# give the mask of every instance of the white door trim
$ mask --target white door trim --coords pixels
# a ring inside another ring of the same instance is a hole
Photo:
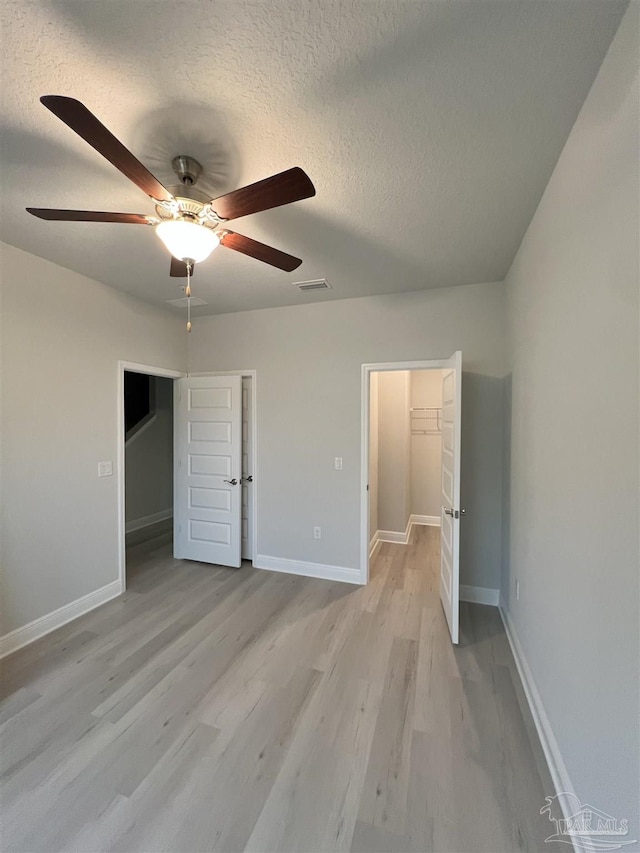
[[[126,547],[125,534],[126,530],[125,517],[125,441],[124,418],[124,375],[125,371],[140,373],[161,377],[175,379],[185,377],[185,373],[156,366],[119,360],[117,366],[118,373],[117,384],[117,428],[118,432],[116,466],[117,509],[118,515],[118,556],[119,576],[122,592],[126,591]]]
[[[433,359],[429,360],[361,364],[361,487],[360,554],[360,583],[365,584],[369,581],[369,557],[370,545],[368,528],[369,524],[369,505],[367,488],[369,476],[369,444],[370,410],[370,374],[374,372],[439,369],[446,368],[449,363],[449,359]]]
[[[238,376],[251,378],[252,417],[251,422],[251,441],[253,461],[253,491],[252,514],[252,564],[257,558],[258,553],[257,544],[257,514],[259,479],[259,462],[257,450],[257,369],[252,369],[239,370],[194,372],[187,374],[189,378],[194,378],[210,376]]]

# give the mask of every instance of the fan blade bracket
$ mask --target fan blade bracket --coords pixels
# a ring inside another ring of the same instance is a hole
[[[211,203],[206,203],[200,212],[198,217],[201,223],[210,223],[214,225],[219,225],[230,221],[219,215],[213,208]],[[218,234],[222,234],[219,230]]]
[[[179,202],[175,198],[160,201],[154,200],[156,205],[157,211],[161,218],[176,218],[182,215],[182,211]],[[168,215],[166,217],[162,217],[162,212],[164,212]]]

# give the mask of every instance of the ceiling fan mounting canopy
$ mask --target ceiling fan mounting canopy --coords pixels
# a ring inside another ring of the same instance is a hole
[[[300,259],[247,237],[219,227],[230,220],[315,196],[315,188],[302,168],[295,167],[209,201],[194,187],[202,171],[201,163],[187,155],[177,155],[171,163],[181,183],[176,196],[162,185],[130,151],[78,100],[66,96],[48,95],[40,98],[42,104],[75,132],[150,197],[156,207],[156,216],[141,214],[36,208],[27,208],[28,212],[40,219],[58,221],[104,222],[153,226],[173,256],[170,269],[171,276],[186,276],[194,262],[201,262],[219,244],[285,271],[292,271],[302,263]]]
[[[172,159],[172,166],[180,181],[184,186],[191,187],[195,185],[202,172],[202,166],[197,160],[187,155],[178,155]]]

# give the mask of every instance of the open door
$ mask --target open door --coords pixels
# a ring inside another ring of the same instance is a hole
[[[175,409],[175,424],[174,557],[234,567],[241,566],[241,508],[242,394],[241,377],[237,375],[181,379],[176,382]]]
[[[461,511],[460,506],[461,391],[461,379],[462,353],[458,350],[448,361],[443,373],[442,420],[441,553],[440,586],[440,596],[453,643],[457,644],[459,640],[459,552]]]

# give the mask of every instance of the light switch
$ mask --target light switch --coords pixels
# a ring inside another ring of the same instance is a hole
[[[343,468],[343,461],[342,457],[335,457],[335,463],[334,461],[335,470],[342,470]]]
[[[98,477],[103,477],[112,476],[112,461],[103,461],[98,463]]]

